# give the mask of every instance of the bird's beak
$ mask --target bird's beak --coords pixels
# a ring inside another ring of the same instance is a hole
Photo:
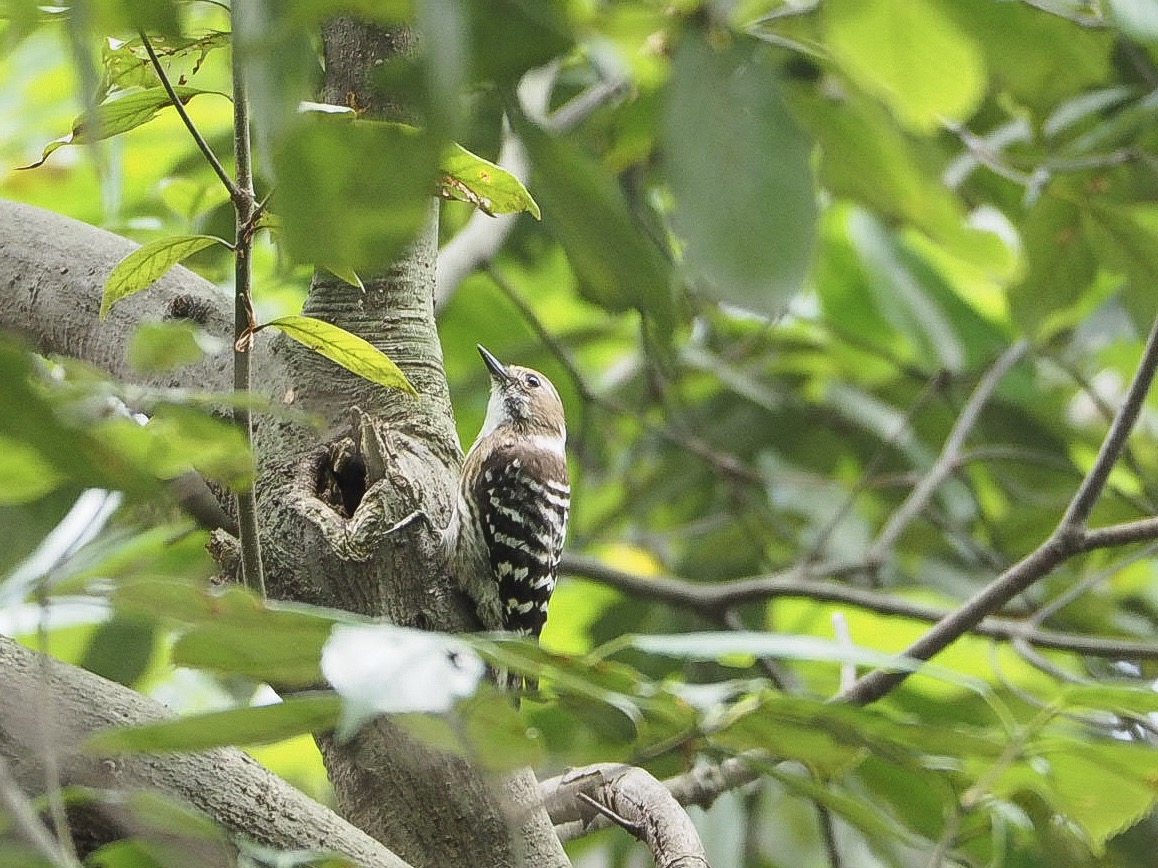
[[[492,377],[497,380],[506,381],[510,379],[509,373],[506,367],[491,353],[487,349],[481,345],[476,345],[481,356]]]

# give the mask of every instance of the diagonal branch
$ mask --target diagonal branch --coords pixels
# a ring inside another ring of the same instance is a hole
[[[1158,323],[1156,319],[1147,340],[1141,361],[1123,403],[1112,422],[1093,467],[1078,489],[1057,528],[1040,546],[944,618],[902,653],[906,656],[920,660],[928,660],[1074,555],[1102,548],[1158,538],[1158,519],[1151,518],[1088,531],[1087,521],[1138,417],[1158,367]],[[837,700],[863,705],[881,698],[905,680],[909,673],[878,669],[867,674],[838,696]]]
[[[155,72],[178,114],[205,158],[226,189],[235,204],[240,205],[244,199],[243,191],[232,179],[200,131],[193,122],[186,108],[169,79],[147,35],[142,31],[137,31]]]
[[[869,559],[881,561],[910,524],[924,509],[941,483],[954,471],[968,435],[976,425],[983,409],[1004,376],[1028,351],[1028,343],[1023,340],[1013,345],[1000,356],[978,383],[956,421],[936,461],[898,509],[894,512],[869,549]]]
[[[5,637],[0,637],[0,669],[4,674],[4,688],[0,693],[0,756],[9,757],[11,776],[0,777],[0,800],[7,805],[14,785],[27,790],[43,778],[39,746],[50,737],[60,752],[61,784],[123,790],[152,788],[191,805],[218,821],[227,831],[281,849],[324,849],[340,853],[361,865],[407,868],[407,863],[359,829],[277,777],[239,749],[217,749],[203,752],[103,757],[87,752],[82,745],[91,734],[108,727],[170,719],[173,714],[153,700],[84,670],[34,652]],[[41,716],[31,711],[44,694],[52,695],[55,712],[47,727]]]
[[[1112,469],[1122,454],[1130,433],[1135,425],[1158,368],[1158,319],[1149,333],[1140,363],[1124,400],[1113,420],[1093,465],[1070,504],[1062,521],[1062,529],[1067,532],[1084,531],[1090,515],[1105,486]]]

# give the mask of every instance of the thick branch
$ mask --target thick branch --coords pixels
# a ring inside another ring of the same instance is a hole
[[[107,758],[86,753],[81,746],[91,734],[109,727],[168,719],[173,716],[162,706],[126,688],[78,668],[45,657],[0,636],[0,670],[3,674],[3,688],[0,692],[0,761],[6,760],[16,781],[26,792],[37,793],[43,785],[42,751],[47,735],[57,752],[62,785],[79,785],[119,790],[154,788],[203,811],[231,832],[280,849],[330,849],[345,854],[358,865],[407,868],[407,864],[365,833],[287,784],[240,750],[222,749],[204,752]],[[53,712],[50,721],[40,712],[49,705]]]
[[[622,826],[650,847],[657,867],[671,868],[708,868],[707,857],[694,825],[684,809],[664,785],[643,769],[623,765],[606,763],[571,770],[559,777],[544,782],[540,788],[551,819],[558,826],[572,827],[579,833],[600,816]]]

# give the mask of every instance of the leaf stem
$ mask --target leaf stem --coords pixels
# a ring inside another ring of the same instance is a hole
[[[232,8],[234,41],[232,49],[234,104],[234,141],[237,176],[234,200],[236,211],[234,337],[234,393],[241,399],[249,392],[251,376],[249,346],[240,339],[256,326],[251,299],[251,255],[257,206],[253,183],[248,105],[243,66],[236,41],[238,12],[236,1]],[[265,598],[265,584],[258,530],[256,492],[252,486],[235,494],[244,583],[255,594]],[[247,445],[252,446],[253,432],[252,419],[248,403],[240,399],[234,409],[234,420],[241,429]]]
[[[144,31],[137,31],[154,69],[173,105],[200,150],[228,192],[235,205],[239,207],[244,196],[241,186],[232,179],[190,117],[184,104],[176,92],[155,51],[150,40]],[[235,90],[235,116],[236,114],[236,88]]]

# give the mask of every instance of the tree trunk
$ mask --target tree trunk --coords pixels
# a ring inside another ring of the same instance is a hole
[[[255,430],[258,502],[269,595],[385,617],[398,624],[453,632],[475,627],[474,615],[445,566],[438,529],[447,525],[461,459],[433,312],[437,211],[432,207],[430,221],[406,257],[386,274],[365,280],[365,293],[338,280],[317,277],[304,311],[361,335],[392,357],[418,390],[419,399],[370,384],[284,337],[260,337],[254,358],[255,390],[326,421],[328,429],[320,440],[315,428],[283,418],[258,418]],[[343,813],[348,819],[416,866],[564,866],[568,864],[529,770],[500,779],[474,770],[464,759],[426,749],[383,720],[341,745],[328,736],[319,740]],[[101,285],[110,268],[134,247],[120,238],[32,208],[10,204],[0,208],[0,284],[9,286],[7,303],[0,307],[0,323],[30,333],[40,351],[72,355],[97,364],[121,380],[142,381],[124,362],[124,348],[134,323],[190,315],[221,336],[232,332],[222,304],[211,288],[183,269],[176,269],[146,293],[120,303],[103,325],[97,318]],[[326,27],[327,100],[353,93],[360,107],[378,108],[382,100],[365,88],[368,69],[411,39],[343,19]],[[230,380],[226,356],[146,382],[155,385],[225,389]],[[426,517],[391,535],[386,530],[412,512]]]

